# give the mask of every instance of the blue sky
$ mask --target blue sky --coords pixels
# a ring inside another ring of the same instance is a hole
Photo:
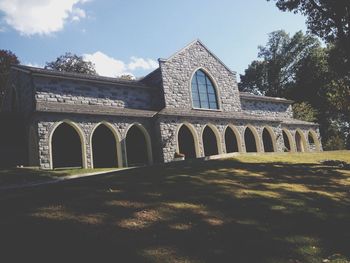
[[[257,57],[257,45],[264,45],[267,40],[267,34],[275,30],[283,29],[292,34],[299,30],[306,31],[304,17],[290,13],[283,13],[276,8],[273,2],[267,2],[263,0],[215,0],[100,0],[0,0],[0,49],[8,49],[14,52],[20,59],[22,64],[42,66],[68,51],[81,55],[95,63],[100,74],[114,76],[126,73],[130,73],[136,76],[141,76],[146,74],[156,67],[158,58],[167,58],[193,40],[198,38],[228,66],[237,73],[242,74],[250,62]]]

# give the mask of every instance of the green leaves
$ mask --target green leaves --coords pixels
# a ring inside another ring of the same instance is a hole
[[[97,73],[95,69],[95,65],[92,62],[84,61],[82,56],[78,56],[78,55],[67,52],[56,59],[56,61],[46,63],[45,69],[51,69],[64,72],[79,73],[87,74],[92,75],[97,75]]]

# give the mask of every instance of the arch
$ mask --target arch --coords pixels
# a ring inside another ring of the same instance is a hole
[[[306,152],[307,150],[307,143],[305,137],[303,133],[300,129],[297,129],[295,133],[295,137],[296,149],[297,152]]]
[[[244,137],[246,149],[246,152],[261,152],[260,142],[258,134],[255,128],[251,125],[247,125],[247,126],[244,133]]]
[[[284,128],[282,129],[282,133],[284,144],[284,151],[291,152],[295,152],[295,148],[293,143],[293,139],[292,135],[288,129]]]
[[[215,80],[211,76],[208,71],[201,67],[198,67],[192,74],[190,80],[190,90],[192,107],[196,109],[200,109],[217,110],[221,109],[220,99],[220,94],[219,94]]]
[[[242,144],[241,137],[239,132],[235,126],[231,124],[230,124],[226,127],[225,132],[225,136],[224,134],[225,141],[226,153],[237,152],[242,152]]]
[[[86,155],[85,138],[82,131],[78,125],[73,122],[69,120],[64,120],[54,124],[49,137],[50,164],[51,169],[62,167],[79,167],[87,168],[86,159]],[[61,134],[57,134],[57,130],[62,133]],[[58,139],[54,134],[59,135]]]
[[[192,156],[188,158],[195,158],[196,158],[200,156],[199,143],[198,137],[195,129],[191,124],[187,123],[184,123],[180,124],[176,132],[176,138],[177,146],[176,150],[177,152],[185,154],[185,159],[189,156]],[[182,137],[182,140],[179,138]],[[191,139],[192,136],[192,141]]]
[[[222,153],[221,145],[221,141],[220,134],[214,125],[210,124],[208,124],[203,127],[202,134],[202,138],[204,154],[206,156],[216,155]]]
[[[264,149],[264,152],[275,152],[277,151],[276,142],[276,137],[271,127],[267,126],[266,125],[263,129],[262,136],[263,145]]]
[[[125,141],[125,150],[126,154],[125,155],[127,166],[136,166],[140,165],[153,164],[153,160],[151,138],[144,126],[139,123],[132,123],[128,128],[126,132]]]
[[[120,167],[124,166],[122,164],[121,137],[118,132],[113,126],[112,124],[103,121],[97,124],[93,129],[90,136],[91,156],[91,164],[92,168],[101,168]]]
[[[308,142],[310,146],[314,145],[315,152],[316,151],[320,151],[321,150],[320,143],[317,136],[316,132],[314,130],[310,129],[308,132]],[[311,150],[311,147],[310,148]]]

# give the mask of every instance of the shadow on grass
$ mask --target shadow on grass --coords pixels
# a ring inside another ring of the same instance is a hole
[[[254,163],[241,163],[230,160],[171,164],[124,171],[116,174],[112,173],[92,178],[88,178],[32,189],[7,192],[0,197],[1,216],[0,225],[2,257],[11,257],[13,261],[21,258],[45,262],[68,260],[104,262],[109,260],[124,262],[319,262],[331,256],[345,259],[350,257],[350,214],[349,171],[314,164]]]

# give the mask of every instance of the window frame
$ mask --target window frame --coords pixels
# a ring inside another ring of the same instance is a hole
[[[221,103],[219,99],[219,91],[218,91],[216,82],[211,76],[208,72],[208,71],[201,67],[200,67],[193,71],[191,78],[189,82],[190,90],[190,94],[192,109],[196,110],[211,111],[222,111],[221,107]],[[208,103],[208,108],[201,108],[200,92],[197,77],[197,72],[200,71],[204,74],[206,91],[204,94],[207,96],[206,100]],[[210,104],[214,102],[210,102],[209,95],[213,94],[208,92],[208,86],[212,86],[213,90],[214,90],[214,94],[216,97],[216,102],[217,108],[210,108]],[[196,95],[197,99],[195,101],[192,90],[192,85],[193,81],[195,82],[196,86],[197,93]],[[210,83],[207,82],[207,79],[209,79]]]

